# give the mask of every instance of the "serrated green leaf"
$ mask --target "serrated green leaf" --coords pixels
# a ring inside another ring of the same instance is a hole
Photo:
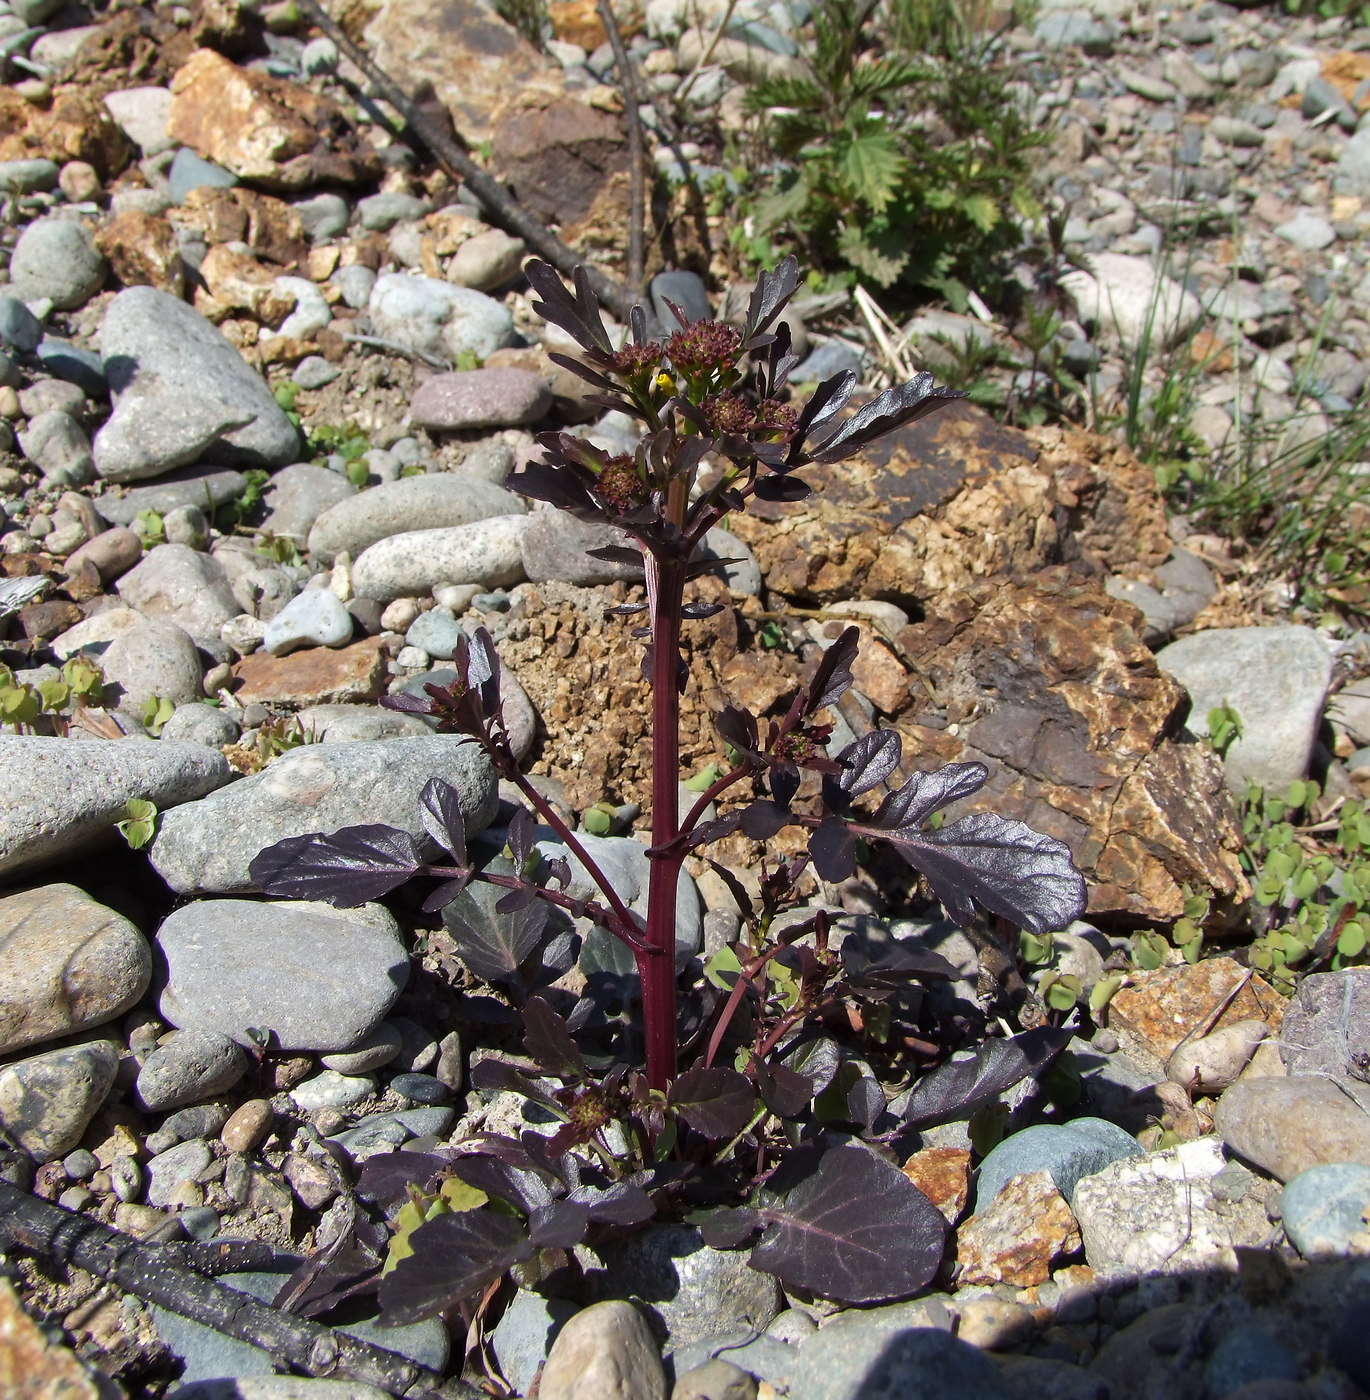
[[[865,202],[876,215],[882,213],[896,192],[905,165],[891,130],[880,127],[869,127],[850,139],[841,149],[839,169],[858,199]]]
[[[849,263],[859,272],[882,287],[889,286],[898,279],[908,260],[908,250],[895,247],[883,247],[868,239],[862,230],[848,226],[842,230],[838,238],[839,250]]]
[[[1000,209],[990,197],[982,193],[975,193],[962,198],[961,209],[982,232],[989,233],[996,227],[1000,218]]]

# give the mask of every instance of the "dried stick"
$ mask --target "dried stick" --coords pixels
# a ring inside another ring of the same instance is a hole
[[[0,1182],[0,1247],[22,1250],[61,1266],[75,1266],[149,1302],[269,1352],[276,1359],[310,1376],[368,1383],[399,1397],[437,1397],[443,1400],[484,1400],[479,1391],[459,1380],[446,1378],[401,1356],[309,1320],[287,1314],[166,1259],[162,1247],[143,1244],[92,1219],[46,1203],[8,1183]]]
[[[641,301],[644,293],[644,233],[645,211],[642,128],[636,79],[610,0],[598,0],[597,7],[614,54],[624,100],[628,134],[630,170],[630,216],[627,289],[630,300]]]
[[[517,202],[495,179],[486,173],[405,95],[396,83],[346,33],[315,0],[300,0],[301,9],[338,47],[341,52],[368,78],[380,96],[399,112],[410,129],[423,142],[448,175],[467,184],[503,228],[516,235],[568,278],[583,260]],[[626,288],[599,269],[586,268],[595,295],[619,319],[626,322],[633,301]]]

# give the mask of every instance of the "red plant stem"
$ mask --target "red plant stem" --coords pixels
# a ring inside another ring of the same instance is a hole
[[[732,1021],[747,989],[770,960],[783,950],[786,945],[778,944],[765,953],[752,960],[744,967],[730,990],[729,997],[714,1026],[703,1063],[706,1068],[712,1066],[724,1035]]]
[[[646,935],[646,942],[656,955],[636,955],[641,987],[648,1078],[651,1089],[666,1091],[677,1070],[677,1046],[675,962],[677,888],[684,855],[679,851],[667,851],[678,835],[679,729],[679,700],[678,677],[685,570],[684,562],[646,557],[649,578],[656,572],[656,589],[648,589],[652,600],[652,845]]]

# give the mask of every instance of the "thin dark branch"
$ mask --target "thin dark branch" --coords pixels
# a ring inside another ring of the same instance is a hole
[[[485,172],[406,96],[404,92],[315,0],[299,0],[305,15],[338,45],[339,50],[369,79],[381,97],[399,112],[412,132],[424,143],[442,168],[455,180],[464,181],[490,213],[495,223],[521,238],[532,249],[568,277],[584,261],[508,194],[499,182]],[[597,296],[619,319],[626,322],[633,300],[625,287],[596,268],[585,269]]]
[[[644,240],[645,206],[642,128],[635,71],[612,9],[611,0],[598,0],[598,10],[614,53],[625,106],[630,164],[630,215],[627,288],[630,299],[641,302],[644,295]]]
[[[8,1183],[0,1182],[0,1246],[35,1254],[51,1264],[78,1267],[146,1301],[155,1303],[212,1329],[265,1350],[279,1362],[309,1376],[361,1382],[376,1386],[397,1397],[440,1397],[444,1400],[484,1400],[479,1391],[457,1379],[448,1379],[401,1356],[309,1320],[286,1314],[166,1259],[162,1247],[143,1244],[92,1219],[46,1203]]]

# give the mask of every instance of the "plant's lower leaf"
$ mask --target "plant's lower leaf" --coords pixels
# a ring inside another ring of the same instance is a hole
[[[464,819],[460,807],[460,793],[454,786],[439,778],[432,778],[425,786],[420,797],[420,812],[425,831],[440,845],[452,854],[458,866],[465,866],[467,862]]]
[[[796,1118],[807,1106],[815,1093],[813,1082],[809,1077],[780,1063],[757,1061],[753,1067],[759,1092],[766,1107],[778,1116],[784,1118]]]
[[[499,912],[497,907],[504,892],[500,887],[478,883],[468,887],[443,910],[443,919],[454,940],[458,956],[475,975],[488,982],[506,981],[518,977],[519,967],[538,949],[547,921],[548,907],[540,901],[510,913]]]
[[[550,1205],[554,1199],[552,1189],[540,1172],[493,1155],[474,1155],[456,1159],[452,1164],[452,1173],[468,1184],[515,1207],[529,1217]],[[513,1149],[521,1161],[529,1160],[518,1144],[505,1138],[503,1145]],[[500,1147],[500,1139],[495,1139],[491,1146]]]
[[[379,898],[407,881],[425,867],[413,834],[385,824],[346,827],[330,835],[312,834],[288,838],[260,851],[249,865],[249,876],[262,892],[280,898],[325,901],[340,907],[353,907]]]
[[[958,970],[947,959],[914,941],[889,937],[870,939],[855,931],[842,943],[841,954],[848,977],[853,985],[883,988],[902,986],[912,980],[924,978],[955,979]]]
[[[587,556],[604,562],[609,562],[640,569],[644,567],[644,557],[641,550],[627,546],[607,545],[593,548],[583,551]]]
[[[988,778],[988,770],[983,763],[951,763],[931,772],[916,773],[897,789],[885,797],[870,820],[871,825],[878,828],[896,828],[917,827],[935,812],[978,791]]]
[[[583,1200],[588,1209],[590,1222],[626,1227],[644,1224],[655,1216],[655,1206],[645,1190],[629,1182],[617,1182],[603,1189],[586,1186],[577,1187],[569,1193],[569,1200]]]
[[[973,1055],[948,1061],[923,1076],[912,1088],[904,1108],[904,1120],[911,1128],[968,1117],[975,1110],[993,1101],[998,1095],[1027,1077],[1041,1075],[1070,1041],[1073,1031],[1044,1025],[1009,1039],[988,1040]]]
[[[707,1247],[718,1249],[729,1249],[738,1247],[755,1235],[762,1225],[761,1213],[752,1207],[725,1207],[714,1211],[699,1223],[700,1235]]]
[[[867,203],[876,215],[882,212],[897,190],[904,167],[904,159],[894,131],[871,122],[839,148],[838,167],[858,199]]]
[[[755,1112],[756,1098],[752,1083],[738,1071],[718,1067],[692,1069],[679,1076],[670,1087],[670,1102],[683,1119],[695,1130],[712,1139],[730,1138],[745,1128]]]
[[[387,1323],[403,1326],[439,1314],[491,1284],[513,1265],[531,1257],[534,1248],[525,1234],[522,1220],[485,1209],[442,1215],[416,1229],[411,1236],[413,1252],[402,1259],[381,1284],[379,1298]]]
[[[434,912],[440,910],[453,901],[469,883],[470,877],[469,871],[460,876],[443,882],[426,897],[421,907],[426,912]]]
[[[812,1174],[791,1190],[780,1207],[762,1209],[767,1229],[749,1257],[753,1267],[776,1275],[787,1287],[808,1289],[825,1297],[856,1303],[903,1297],[923,1288],[934,1278],[941,1263],[948,1224],[943,1216],[898,1168],[861,1146],[847,1145],[824,1152]]]
[[[811,1082],[813,1096],[822,1093],[833,1080],[841,1063],[841,1052],[833,1041],[824,1037],[804,1041],[784,1054],[784,1062],[787,1067],[802,1075]]]
[[[794,820],[793,815],[789,808],[770,801],[757,800],[741,811],[740,824],[742,832],[753,840],[766,841]]]
[[[937,385],[931,373],[923,372],[907,383],[887,389],[839,425],[837,429],[811,456],[812,460],[829,463],[845,460],[870,443],[945,406],[948,402],[968,396],[963,392]]]
[[[975,918],[975,903],[1019,927],[1037,933],[1064,928],[1083,913],[1088,898],[1084,878],[1073,862],[1069,848],[1059,840],[1035,831],[1022,823],[986,813],[971,815],[941,829],[912,830],[908,828],[881,833],[907,862],[923,873],[951,918],[964,925]]]
[[[452,1164],[450,1156],[427,1153],[400,1153],[396,1152],[370,1157],[363,1163],[356,1185],[357,1196],[386,1210],[405,1200],[408,1185],[429,1187],[434,1179]]]
[[[792,503],[805,499],[811,494],[811,487],[799,477],[789,475],[769,474],[758,478],[755,483],[754,491],[757,498],[764,501]]]
[[[527,1223],[530,1243],[537,1248],[572,1248],[583,1241],[589,1224],[590,1213],[588,1204],[567,1200],[560,1200],[534,1212]]]

